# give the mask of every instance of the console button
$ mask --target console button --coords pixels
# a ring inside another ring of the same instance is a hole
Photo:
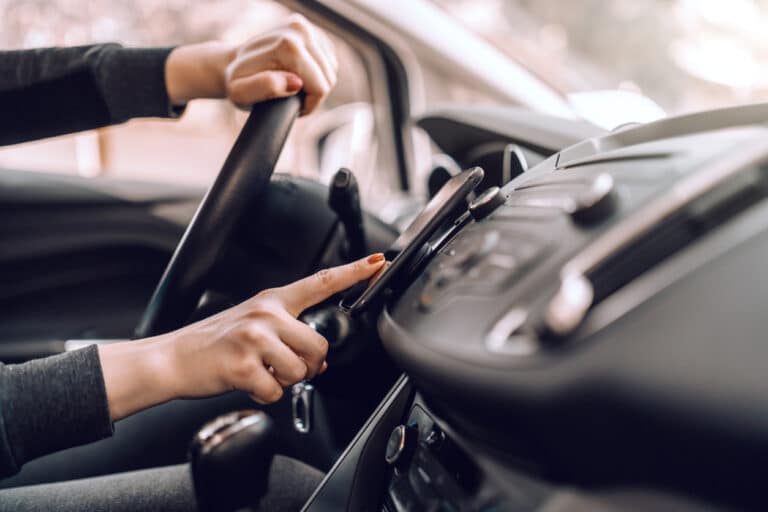
[[[386,448],[385,457],[386,462],[391,465],[395,465],[401,468],[408,463],[415,450],[418,440],[418,427],[415,425],[401,425],[394,428],[390,435]]]
[[[585,224],[602,221],[613,213],[617,206],[617,196],[613,177],[607,173],[601,173],[591,182],[588,188],[576,195],[573,202],[573,205],[568,212],[573,220],[578,223]]]
[[[489,292],[494,293],[508,286],[511,280],[517,275],[542,253],[547,244],[542,241],[516,235],[510,235],[501,242],[495,251],[485,257],[482,263],[469,270],[461,288],[467,288],[474,293],[483,292]]]
[[[444,432],[435,426],[428,434],[425,439],[425,443],[430,449],[435,450],[439,450],[442,445],[445,441],[446,437]]]
[[[499,187],[494,186],[487,189],[470,204],[469,211],[473,218],[477,221],[482,220],[506,202],[506,196]]]

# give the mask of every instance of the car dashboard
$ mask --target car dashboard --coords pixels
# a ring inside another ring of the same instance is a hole
[[[409,278],[378,313],[378,332],[385,348],[404,373],[321,484],[304,510],[478,510],[683,510],[758,509],[765,503],[761,469],[768,454],[768,345],[765,341],[768,276],[763,270],[768,252],[768,153],[767,105],[751,105],[624,127],[560,150],[502,187],[494,204],[445,226],[425,260],[413,265]]]

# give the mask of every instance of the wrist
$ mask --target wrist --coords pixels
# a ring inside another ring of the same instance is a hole
[[[180,46],[172,50],[166,61],[165,68],[166,87],[169,99],[173,105],[182,105],[193,99],[202,98],[226,98],[226,69],[237,53],[237,45],[221,42],[207,42]]]
[[[178,396],[177,383],[175,379],[176,372],[170,342],[162,336],[158,337],[98,346],[111,417],[115,421],[152,406],[172,400]]]

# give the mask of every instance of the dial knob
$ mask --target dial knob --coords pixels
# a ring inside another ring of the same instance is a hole
[[[568,213],[575,222],[582,224],[587,224],[599,222],[609,217],[616,209],[618,201],[614,179],[609,173],[601,173],[591,182],[589,187],[578,195]]]
[[[506,196],[499,187],[494,186],[487,189],[470,204],[469,209],[470,213],[476,221],[482,220],[506,202]]]
[[[403,467],[414,453],[418,440],[418,427],[415,425],[401,425],[394,428],[388,440],[386,448],[385,459],[388,464]]]

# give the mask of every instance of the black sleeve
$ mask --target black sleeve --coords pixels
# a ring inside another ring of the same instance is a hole
[[[165,62],[171,48],[155,48],[143,49],[123,48],[118,43],[66,48],[48,48],[28,50],[0,51],[0,145],[10,144],[115,124],[137,117],[170,117],[178,114],[169,102],[165,82]]]
[[[93,345],[79,350],[18,365],[0,365],[0,478],[17,473],[25,462],[48,453],[97,440],[112,435],[113,429],[97,347]]]

